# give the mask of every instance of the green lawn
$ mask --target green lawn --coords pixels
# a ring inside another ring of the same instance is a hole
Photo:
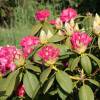
[[[0,45],[5,45],[9,44],[10,45],[14,45],[19,46],[19,43],[22,38],[23,37],[31,34],[32,32],[32,27],[30,24],[29,26],[27,25],[23,26],[22,26],[11,28],[12,29],[4,28],[0,28]]]

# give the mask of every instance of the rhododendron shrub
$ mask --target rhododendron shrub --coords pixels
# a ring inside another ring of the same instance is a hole
[[[78,14],[76,10],[72,8],[67,8],[63,10],[62,10],[61,14],[53,19],[49,19],[48,17],[50,16],[50,11],[46,9],[42,10],[37,10],[36,14],[35,15],[36,22],[34,26],[33,27],[32,32],[29,36],[23,37],[21,41],[20,42],[20,49],[18,49],[14,46],[0,46],[0,100],[16,100],[22,99],[29,100],[36,100],[34,99],[41,100],[39,99],[48,100],[54,98],[54,100],[99,100],[100,98],[100,42],[100,37],[99,33],[100,29],[99,30],[100,25],[99,24],[100,20],[99,15],[94,16],[90,15],[82,16]]]

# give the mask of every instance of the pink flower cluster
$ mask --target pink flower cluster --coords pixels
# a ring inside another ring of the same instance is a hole
[[[60,50],[57,48],[51,45],[46,45],[48,46],[44,46],[38,53],[38,54],[45,62],[53,60],[53,61],[56,60],[57,60],[57,59],[60,54]]]
[[[25,37],[21,40],[20,44],[23,48],[24,56],[26,59],[29,55],[30,54],[31,54],[34,48],[35,47],[40,43],[39,38],[35,36],[27,36]]]
[[[25,93],[25,88],[23,84],[19,84],[19,85],[16,92],[17,96],[22,97],[24,97]]]
[[[16,63],[15,65],[14,61],[21,58],[19,57],[22,56],[22,52],[18,49],[17,50],[15,46],[6,46],[4,47],[0,47],[0,72],[4,75],[5,74],[7,70],[14,71],[16,67]]]
[[[72,19],[73,19],[78,15],[76,10],[72,8],[66,8],[68,9],[64,9],[61,14],[60,17],[60,18],[63,22],[67,22],[71,20]]]
[[[92,40],[92,38],[88,36],[88,34],[81,32],[77,32],[73,33],[73,34],[71,38],[71,42],[74,49],[79,51],[81,52],[80,53],[85,51],[87,47]],[[82,51],[80,51],[80,50],[81,50]]]
[[[49,10],[45,10],[47,9],[43,10],[38,10],[35,15],[36,20],[41,21],[45,21],[50,15],[50,14]]]

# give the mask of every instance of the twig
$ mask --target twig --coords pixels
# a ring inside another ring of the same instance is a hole
[[[96,69],[92,75],[93,76],[95,76],[100,70],[100,68],[99,68],[97,69]]]
[[[81,78],[72,76],[68,76],[72,79],[75,80],[81,80]]]

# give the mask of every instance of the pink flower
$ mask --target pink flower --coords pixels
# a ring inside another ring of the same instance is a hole
[[[60,54],[60,50],[52,45],[46,45],[48,46],[44,46],[38,53],[38,54],[46,63],[50,64],[54,64],[58,58],[58,57]]]
[[[86,52],[84,51],[88,48],[87,47],[92,40],[92,38],[88,36],[88,34],[81,32],[76,32],[72,35],[71,40],[71,42],[73,47],[76,51],[77,52],[80,54],[81,53]]]
[[[21,55],[22,57],[22,54],[20,50],[18,48],[17,50],[15,46],[4,46],[6,47],[1,47],[0,50],[0,72],[3,74],[5,74],[7,70],[14,71],[16,67],[16,64],[14,62],[15,59],[19,59],[20,57]]]
[[[31,54],[34,48],[35,47],[40,43],[39,38],[34,36],[28,36],[24,37],[21,41],[20,44],[23,48],[23,50],[25,58],[27,58],[29,54]]]
[[[34,36],[27,36],[25,37],[24,37],[20,43],[22,47],[31,46],[35,46],[39,44],[39,38]]]
[[[50,14],[49,10],[43,9],[45,10],[38,10],[35,15],[36,20],[41,21],[45,21],[50,15]]]
[[[19,84],[18,88],[17,89],[16,93],[17,91],[16,95],[17,93],[17,96],[22,97],[24,97],[25,93],[25,88],[23,84]]]
[[[75,9],[71,8],[66,8],[68,9],[64,9],[61,14],[60,17],[60,18],[63,22],[67,22],[71,20],[72,19],[74,19],[77,15],[77,11]]]

